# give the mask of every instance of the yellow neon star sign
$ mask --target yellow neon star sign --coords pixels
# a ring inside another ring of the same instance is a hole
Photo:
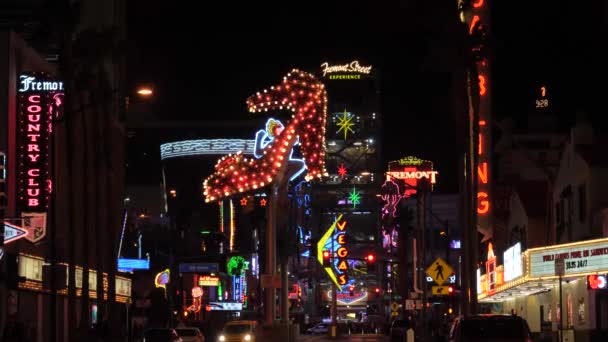
[[[349,131],[354,134],[354,130],[351,127],[355,125],[352,121],[354,117],[353,115],[349,113],[345,110],[341,117],[338,118],[338,122],[337,125],[339,128],[337,132],[339,134],[342,130],[344,133],[344,140],[348,139],[347,138],[348,131]]]

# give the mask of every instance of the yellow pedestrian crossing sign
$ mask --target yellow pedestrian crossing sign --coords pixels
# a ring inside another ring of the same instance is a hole
[[[426,270],[426,274],[430,276],[437,284],[441,286],[444,282],[448,280],[453,273],[452,268],[442,259],[438,257]]]

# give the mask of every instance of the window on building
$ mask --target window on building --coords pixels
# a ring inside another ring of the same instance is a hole
[[[579,221],[583,223],[586,219],[587,206],[586,199],[586,185],[584,182],[583,184],[579,185],[578,189],[579,215]]]

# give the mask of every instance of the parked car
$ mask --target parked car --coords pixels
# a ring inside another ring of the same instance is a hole
[[[257,322],[252,320],[237,320],[225,323],[224,327],[218,336],[218,342],[231,342],[242,341],[251,342],[255,341],[255,336],[257,328]]]
[[[179,336],[175,330],[170,328],[153,328],[145,331],[143,341],[146,342],[184,342]]]
[[[203,335],[199,329],[195,327],[180,327],[175,329],[178,335],[182,338],[183,342],[205,342],[205,339]]]
[[[319,323],[314,326],[308,329],[307,328],[307,333],[315,335],[318,334],[328,334],[329,330],[329,325],[326,323]]]
[[[455,320],[450,333],[449,342],[493,342],[497,341],[504,342],[533,342],[527,321],[521,317],[513,315],[482,314],[484,315],[476,315],[468,317],[461,317]]]

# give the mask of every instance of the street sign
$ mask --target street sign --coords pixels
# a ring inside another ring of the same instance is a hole
[[[9,223],[5,221],[4,224],[4,244],[8,244],[9,243],[25,237],[27,236],[27,230]]]
[[[449,295],[449,294],[448,290],[449,286],[432,286],[432,294],[435,295]]]
[[[399,304],[395,302],[392,302],[391,305],[391,310],[394,311],[398,311],[399,307]]]
[[[558,276],[563,276],[565,272],[565,264],[564,259],[556,259],[554,263],[555,271],[555,275]]]
[[[406,310],[413,310],[414,308],[414,302],[415,304],[414,300],[410,299],[407,299],[405,302],[405,306]]]
[[[430,276],[437,284],[441,286],[454,273],[451,267],[442,259],[438,257],[426,270],[426,274]]]
[[[179,263],[179,273],[200,273],[204,274],[209,273],[219,273],[219,267],[218,263],[196,262],[192,262],[188,263]]]

